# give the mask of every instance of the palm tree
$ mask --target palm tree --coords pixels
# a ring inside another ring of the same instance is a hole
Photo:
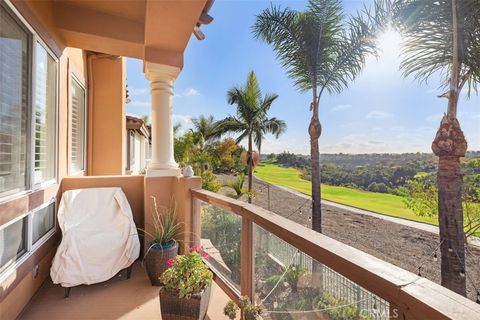
[[[412,75],[420,81],[426,81],[433,75],[441,75],[444,93],[440,96],[448,99],[447,112],[442,119],[431,149],[439,158],[438,170],[437,174],[441,261],[441,281],[442,285],[462,295],[466,296],[465,267],[465,236],[463,226],[462,194],[463,182],[460,170],[460,158],[465,156],[467,144],[457,117],[458,100],[463,88],[467,86],[467,94],[477,93],[480,81],[480,7],[477,0],[394,0],[391,5],[394,20],[402,34],[404,47],[401,67],[405,76]]]
[[[193,128],[192,130],[197,136],[199,141],[203,141],[203,143],[207,143],[212,142],[215,140],[214,132],[215,128],[215,121],[213,115],[207,116],[202,115],[197,118],[192,119]]]
[[[319,146],[318,141],[321,134],[321,125],[319,119],[320,98],[324,92],[333,93],[339,93],[347,87],[361,71],[365,63],[365,57],[369,54],[376,54],[374,43],[375,34],[378,28],[383,25],[383,16],[376,14],[385,12],[376,7],[373,15],[369,10],[364,10],[362,14],[352,17],[345,24],[341,0],[309,0],[306,11],[300,12],[276,6],[264,10],[256,19],[253,29],[255,37],[262,40],[273,47],[278,59],[287,70],[287,74],[294,82],[294,86],[301,92],[311,91],[312,99],[309,106],[312,116],[308,130],[310,137],[312,180],[312,229],[321,232],[321,222]],[[376,5],[381,7],[383,2]]]
[[[278,119],[274,117],[268,118],[267,114],[273,102],[277,99],[278,95],[274,94],[266,94],[263,98],[259,84],[253,71],[250,71],[247,81],[244,86],[231,88],[226,95],[230,105],[237,104],[236,116],[230,116],[217,122],[215,129],[215,136],[220,136],[224,134],[231,133],[239,134],[236,140],[239,144],[242,140],[247,139],[248,143],[247,157],[248,173],[248,185],[249,203],[251,203],[252,177],[253,167],[253,143],[260,149],[264,135],[268,133],[273,134],[277,139],[286,129],[286,123],[282,120]]]

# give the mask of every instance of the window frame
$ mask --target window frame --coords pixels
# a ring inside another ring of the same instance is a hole
[[[30,132],[31,136],[30,146],[31,150],[31,155],[30,159],[31,163],[30,168],[30,180],[31,190],[35,191],[54,184],[58,183],[58,161],[59,127],[59,80],[60,76],[59,59],[42,39],[38,35],[34,33],[32,37],[32,70],[31,111],[31,119],[30,124],[31,128]],[[55,77],[55,87],[54,126],[53,130],[54,138],[54,143],[53,150],[54,154],[53,173],[53,177],[39,182],[35,182],[35,128],[36,124],[35,107],[37,76],[33,69],[36,68],[37,48],[36,44],[40,45],[55,62],[56,66]]]
[[[68,176],[80,176],[85,175],[86,171],[87,161],[87,126],[88,122],[87,115],[87,106],[88,106],[86,85],[81,81],[79,77],[72,72],[70,72],[70,76],[69,87],[71,88],[68,99],[70,105],[68,118],[69,118],[69,140],[68,171]],[[72,116],[73,110],[73,85],[74,81],[83,91],[84,100],[83,111],[84,116],[83,121],[83,149],[82,160],[83,168],[77,171],[73,171],[72,165],[73,165],[72,157],[73,137],[73,131],[72,133],[73,125],[73,121]]]
[[[28,35],[27,51],[28,55],[27,61],[28,65],[27,80],[28,85],[27,90],[26,123],[26,146],[25,169],[25,184],[24,188],[19,188],[0,193],[0,202],[5,202],[31,193],[54,184],[58,183],[58,169],[59,119],[59,103],[60,99],[59,95],[60,91],[59,85],[60,73],[59,58],[35,30],[23,17],[16,9],[9,0],[3,0],[0,4],[0,8],[6,11]],[[35,174],[35,116],[36,72],[36,44],[38,43],[45,50],[50,57],[54,59],[56,65],[55,80],[55,105],[54,109],[55,115],[54,119],[55,123],[53,128],[54,132],[54,160],[53,169],[54,177],[40,182],[35,182],[34,176]]]
[[[26,141],[25,170],[25,184],[23,188],[18,188],[0,193],[0,203],[4,203],[31,194],[44,188],[58,183],[59,175],[59,128],[60,82],[60,58],[49,46],[40,35],[19,12],[9,0],[1,0],[0,5],[0,9],[6,11],[18,25],[22,29],[26,32],[28,37],[27,50],[27,69],[26,118],[26,132],[25,137]],[[35,170],[35,106],[36,80],[37,76],[36,71],[37,63],[36,65],[37,44],[41,46],[54,61],[56,65],[55,78],[55,91],[54,124],[52,129],[54,134],[53,145],[54,158],[53,177],[40,182],[35,182],[34,178]],[[57,201],[56,197],[52,197],[51,199],[36,207],[14,218],[0,226],[0,231],[15,223],[26,218],[26,240],[26,244],[24,252],[16,255],[15,260],[0,269],[0,283],[9,277],[13,272],[36,252],[43,245],[55,235],[58,230],[57,209]],[[46,233],[33,244],[33,213],[45,208],[53,204],[54,220],[54,227]]]
[[[8,0],[0,1],[0,8],[6,11],[17,24],[27,35],[27,74],[26,113],[26,128],[25,137],[26,141],[25,146],[25,183],[23,187],[16,188],[6,191],[0,192],[0,202],[7,201],[16,197],[30,193],[32,188],[30,167],[32,166],[31,159],[28,154],[32,152],[30,144],[31,136],[32,101],[32,95],[33,75],[32,71],[33,65],[33,57],[32,50],[33,36],[34,34],[31,27],[26,22],[23,18]]]
[[[26,243],[24,252],[16,256],[12,262],[0,268],[0,283],[4,281],[4,280],[30,257],[44,244],[57,232],[58,227],[58,223],[56,214],[57,210],[57,205],[56,198],[54,197],[48,201],[37,207],[15,218],[0,226],[0,231],[17,222],[26,218],[26,237],[25,241]],[[33,245],[33,214],[38,211],[47,207],[53,205],[53,210],[55,214],[54,224],[53,228],[37,240],[37,242]]]

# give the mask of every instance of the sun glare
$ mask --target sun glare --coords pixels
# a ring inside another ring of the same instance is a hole
[[[377,39],[377,43],[378,47],[381,51],[381,56],[393,57],[397,58],[400,52],[401,42],[401,35],[397,32],[391,29],[388,29],[380,34]]]

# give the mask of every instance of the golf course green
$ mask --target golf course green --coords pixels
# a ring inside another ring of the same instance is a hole
[[[387,215],[426,223],[438,225],[437,218],[423,217],[415,215],[411,210],[407,208],[402,199],[402,197],[390,194],[369,192],[361,190],[338,186],[334,186],[322,184],[321,195],[323,199]],[[257,177],[267,182],[272,184],[289,188],[311,196],[311,182],[300,177],[300,171],[294,168],[290,168],[282,167],[278,165],[265,163],[255,167],[254,174]]]

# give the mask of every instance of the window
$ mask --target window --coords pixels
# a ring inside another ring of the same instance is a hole
[[[21,191],[27,189],[27,129],[28,110],[29,70],[29,35],[5,9],[0,6],[0,131],[0,196]]]
[[[135,165],[135,133],[134,131],[130,131],[129,138],[129,144],[130,170],[134,170],[133,169]]]
[[[0,230],[0,272],[6,269],[17,261],[27,250],[27,225],[28,217],[24,217],[12,223],[7,226],[2,226]]]
[[[56,227],[55,212],[55,201],[53,198],[52,201],[31,211],[19,219],[0,227],[0,277],[5,270],[10,268],[18,261],[32,252],[32,247],[46,239],[54,233]]]
[[[0,1],[0,198],[19,192],[33,189],[35,185],[55,178],[57,97],[57,59],[48,50],[30,27],[21,23],[5,1]],[[19,218],[0,226],[0,278],[6,274],[5,270],[11,270],[31,254],[33,246],[50,237],[55,231],[55,209],[53,201],[23,215]]]
[[[35,172],[34,177],[35,183],[41,182],[55,178],[55,146],[56,142],[55,138],[56,124],[56,84],[57,66],[56,62],[41,45],[37,42],[36,51],[36,70],[35,74],[36,78],[35,107]]]
[[[32,245],[36,244],[42,238],[55,228],[55,207],[54,203],[50,203],[49,205],[45,206],[33,211],[31,215],[32,227]]]
[[[36,35],[23,26],[2,1],[0,7],[0,197],[31,189],[33,185],[54,179],[56,170],[56,131],[57,79],[57,61],[40,42]]]
[[[84,170],[85,156],[85,90],[74,78],[72,81],[72,115],[71,136],[72,140],[71,145],[71,160],[70,173],[76,173]]]

